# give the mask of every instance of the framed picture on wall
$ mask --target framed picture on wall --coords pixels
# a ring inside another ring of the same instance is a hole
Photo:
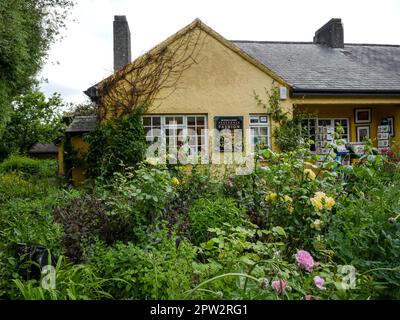
[[[380,140],[389,140],[389,133],[378,133],[377,135],[377,139]]]
[[[371,109],[369,108],[365,108],[361,109],[355,109],[355,123],[371,123]]]
[[[389,140],[378,140],[378,147],[389,147]]]
[[[389,133],[389,131],[390,129],[388,125],[379,125],[378,128],[378,133]]]
[[[389,122],[387,123],[389,127],[389,133],[392,138],[395,134],[395,130],[394,117],[389,117],[385,119]]]
[[[357,142],[364,142],[365,138],[370,138],[370,126],[358,126],[357,129]]]

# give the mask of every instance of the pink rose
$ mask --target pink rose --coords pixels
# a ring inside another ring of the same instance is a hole
[[[313,258],[310,253],[304,250],[299,250],[295,256],[298,266],[303,269],[309,272],[311,272],[315,266],[315,264]]]
[[[318,276],[316,276],[313,278],[315,286],[320,289],[323,290],[327,289],[324,287],[325,281],[322,277]]]
[[[287,286],[287,282],[284,280],[279,279],[279,280],[272,281],[271,285],[275,290],[278,294],[284,293]]]

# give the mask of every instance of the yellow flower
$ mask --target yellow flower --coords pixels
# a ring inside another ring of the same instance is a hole
[[[324,199],[326,196],[327,195],[323,192],[317,192],[314,194],[314,198],[316,198],[320,200]]]
[[[316,178],[316,174],[310,169],[305,169],[304,171],[304,175],[311,180],[314,180]]]
[[[277,198],[278,197],[277,193],[273,192],[269,192],[265,197],[265,201],[268,203],[270,203],[274,202]]]
[[[284,199],[285,202],[293,202],[293,200],[290,196],[286,195],[285,195],[283,199]]]
[[[311,225],[311,227],[317,230],[320,230],[321,228],[322,221],[320,219],[316,219]]]
[[[332,197],[326,197],[325,200],[325,208],[329,210],[331,210],[333,206],[334,206],[336,202],[335,201]]]
[[[310,199],[311,201],[311,203],[316,210],[319,211],[323,209],[323,205],[321,199],[322,198],[320,198],[315,197]]]
[[[288,213],[293,213],[294,209],[295,208],[291,205],[288,205],[287,210],[290,212]]]
[[[335,200],[331,197],[325,196],[327,195],[323,192],[316,192],[314,195],[314,197],[310,199],[311,203],[317,211],[319,211],[325,208],[330,211],[335,204]]]
[[[180,181],[175,177],[174,176],[171,180],[171,181],[174,186],[178,186],[180,183]]]

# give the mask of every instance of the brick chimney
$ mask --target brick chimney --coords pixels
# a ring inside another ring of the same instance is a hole
[[[332,48],[344,48],[344,37],[343,26],[341,20],[337,18],[333,18],[315,32],[313,43],[320,44],[328,46]]]
[[[131,62],[131,42],[130,31],[126,16],[121,16],[115,15],[113,23],[113,39],[114,61],[114,72],[122,68],[127,64]]]

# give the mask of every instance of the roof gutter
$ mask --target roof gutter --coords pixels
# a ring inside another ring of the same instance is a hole
[[[297,89],[293,88],[291,93],[292,97],[326,97],[330,96],[335,97],[400,97],[400,90],[343,90],[331,89],[333,90],[325,89]]]

